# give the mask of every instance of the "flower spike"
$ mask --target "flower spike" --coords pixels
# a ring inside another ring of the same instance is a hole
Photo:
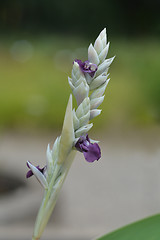
[[[53,147],[48,146],[46,155],[47,159],[47,163],[45,167],[41,168],[39,166],[35,166],[28,162],[27,163],[29,170],[26,176],[28,178],[34,175],[44,188],[44,195],[37,217],[32,240],[39,240],[50,217],[55,205],[61,188],[67,175],[76,153],[78,151],[82,152],[86,161],[91,163],[97,161],[101,158],[101,150],[98,144],[98,142],[89,138],[88,133],[94,124],[90,120],[101,114],[101,109],[98,109],[104,99],[104,92],[109,81],[108,76],[108,70],[114,58],[106,59],[109,48],[109,43],[107,43],[106,29],[103,29],[99,35],[94,44],[90,44],[88,50],[88,59],[84,61],[77,59],[73,62],[71,77],[68,78],[68,82],[70,86],[77,103],[77,107],[72,108],[72,95],[70,95],[64,119],[61,135],[55,141]]]

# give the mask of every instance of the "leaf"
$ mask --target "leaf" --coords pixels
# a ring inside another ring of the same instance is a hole
[[[97,239],[98,240],[159,240],[160,238],[160,214],[156,215],[155,215],[136,222],[126,226],[113,232],[103,236]]]

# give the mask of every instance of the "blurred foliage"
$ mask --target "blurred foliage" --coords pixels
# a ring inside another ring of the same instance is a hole
[[[0,24],[1,32],[6,30],[14,32],[17,31],[42,32],[58,32],[77,33],[93,36],[106,25],[112,35],[134,36],[153,35],[160,35],[160,13],[159,15],[160,4],[160,0],[137,0],[133,1],[121,0],[122,1],[114,0],[111,1],[107,0],[102,0],[98,1],[94,0],[90,0],[78,2],[73,0],[63,0],[59,1],[55,0],[13,0],[0,0]]]
[[[135,240],[143,240],[141,239],[150,240],[159,240],[160,236],[160,231],[159,227],[160,221],[160,215],[158,214],[133,223],[123,227],[110,233],[103,236],[97,239],[98,240],[128,240],[126,239]]]
[[[0,70],[1,74],[0,101],[0,126],[3,128],[25,128],[29,127],[38,128],[57,128],[61,127],[67,102],[71,91],[68,84],[67,77],[71,75],[72,63],[75,57],[86,61],[88,41],[79,38],[62,36],[42,36],[30,37],[25,40],[18,40],[23,36],[1,37],[0,44]],[[152,124],[160,122],[160,70],[159,65],[160,47],[160,43],[154,39],[146,40],[145,39],[128,41],[122,40],[111,40],[109,55],[110,57],[116,54],[116,58],[113,63],[110,70],[111,80],[106,91],[106,96],[101,108],[103,109],[101,117],[97,117],[95,123],[99,126],[106,125],[106,122],[115,125],[127,125],[131,126],[136,125]],[[95,38],[90,41],[94,41]]]

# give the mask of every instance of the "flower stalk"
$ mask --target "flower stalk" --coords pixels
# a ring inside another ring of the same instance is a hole
[[[32,240],[39,240],[51,215],[56,203],[58,196],[69,170],[74,159],[77,151],[82,152],[86,161],[89,162],[93,162],[100,159],[101,155],[101,151],[97,142],[89,138],[88,132],[94,124],[89,121],[101,113],[101,109],[96,109],[100,106],[104,99],[104,92],[109,81],[108,76],[108,69],[114,58],[106,59],[109,47],[109,44],[106,39],[106,28],[99,35],[94,44],[94,47],[91,43],[88,49],[88,60],[84,61],[76,59],[73,63],[72,76],[67,79],[77,102],[77,109],[72,109],[72,94],[70,96],[66,110],[61,136],[57,138],[52,148],[52,150],[48,144],[47,153],[47,163],[44,168],[36,167],[29,162],[27,164],[29,170],[26,176],[28,178],[34,175],[44,188],[44,195],[37,217],[35,224],[33,236]]]

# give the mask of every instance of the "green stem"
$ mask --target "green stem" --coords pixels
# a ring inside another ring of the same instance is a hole
[[[49,219],[50,216],[55,206],[58,196],[60,190],[66,177],[72,163],[75,156],[76,151],[72,151],[69,155],[65,162],[62,164],[61,165],[57,164],[55,167],[51,181],[50,181],[48,189],[46,189],[44,195],[43,200],[38,213],[35,225],[34,232],[32,240],[39,240]],[[59,180],[57,180],[58,175],[60,170],[61,170],[60,180],[58,177]]]
[[[40,230],[39,229],[42,223],[42,216],[44,216],[46,208],[46,206],[48,202],[51,195],[51,191],[53,190],[54,183],[58,173],[61,166],[57,166],[56,164],[55,171],[54,170],[53,175],[49,185],[49,188],[45,190],[45,191],[42,203],[39,210],[36,221],[35,226],[34,233],[36,237],[36,233]],[[34,238],[32,239],[35,239],[36,240],[36,239],[33,235]],[[40,238],[36,238],[38,239]]]

